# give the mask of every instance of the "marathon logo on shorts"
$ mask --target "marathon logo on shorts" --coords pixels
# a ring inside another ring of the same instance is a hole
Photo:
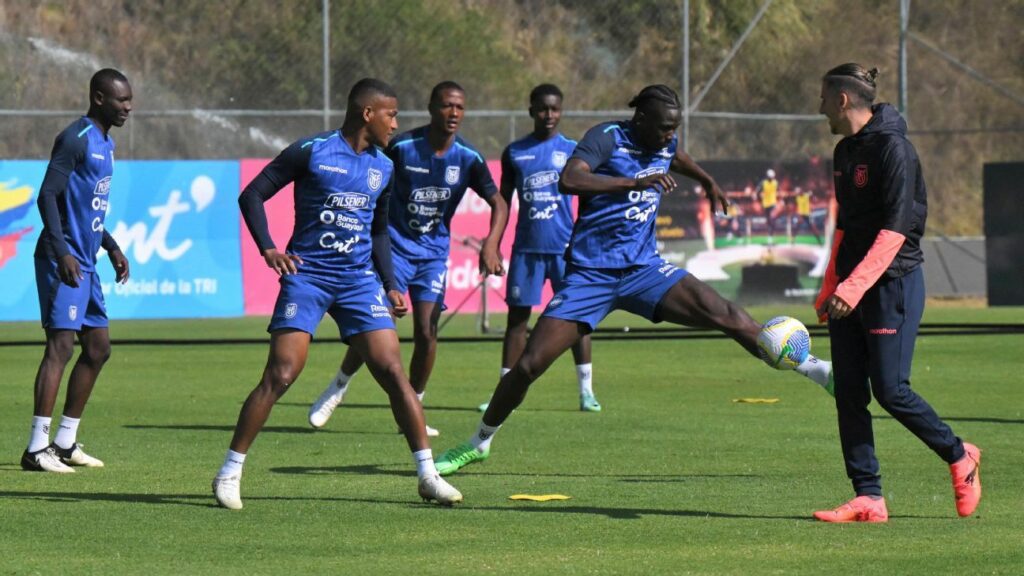
[[[559,295],[555,295],[548,304],[548,308],[551,309],[557,308],[559,306],[563,303],[563,298]]]
[[[414,202],[431,203],[437,203],[446,201],[451,198],[451,190],[447,188],[434,187],[432,186],[413,190],[410,195],[410,200]]]
[[[374,169],[369,169],[367,176],[367,184],[370,189],[374,191],[378,190],[382,184],[383,178],[382,171]]]
[[[868,182],[868,164],[860,164],[855,167],[854,174],[854,183],[857,188],[864,188]]]
[[[108,195],[111,182],[111,176],[107,176],[97,182],[94,189],[94,195]]]
[[[293,318],[297,315],[298,307],[297,303],[288,303],[285,307],[285,313],[284,311],[285,318],[289,319]]]
[[[524,181],[524,188],[528,190],[543,188],[556,184],[559,180],[559,172],[552,170],[533,174],[527,177]]]
[[[568,156],[566,152],[562,151],[553,151],[551,157],[551,161],[554,166],[559,169],[563,168],[567,162]]]
[[[449,184],[454,185],[458,183],[460,178],[460,166],[447,166],[445,174],[445,181]]]
[[[77,319],[77,315],[78,311],[77,306],[71,304],[68,308],[68,316],[71,321],[75,321]]]
[[[366,208],[369,204],[369,196],[365,194],[354,192],[343,192],[329,195],[324,204],[326,208],[345,210],[357,210]]]
[[[873,328],[869,330],[869,334],[876,335],[894,335],[898,333],[898,330],[893,328]]]

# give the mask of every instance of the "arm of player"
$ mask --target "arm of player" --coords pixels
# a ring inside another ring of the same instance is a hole
[[[295,180],[308,163],[309,152],[304,150],[297,141],[284,150],[249,183],[239,196],[239,206],[248,229],[268,266],[280,275],[293,274],[297,272],[297,265],[303,264],[299,256],[278,252],[270,234],[268,221],[264,204],[286,185]]]
[[[838,228],[834,232],[832,243],[830,258],[825,272],[824,279],[814,306],[820,323],[827,320],[828,314],[825,305],[829,297],[833,295],[838,284],[838,279],[836,271],[837,254],[844,234],[842,229]]]
[[[79,263],[70,251],[64,236],[58,199],[65,191],[69,176],[78,164],[83,161],[87,142],[81,138],[73,138],[64,131],[55,139],[50,161],[41,186],[37,203],[44,226],[42,236],[45,252],[57,262],[58,274],[62,282],[76,288],[79,280],[83,278]]]
[[[607,124],[592,127],[578,144],[562,172],[559,181],[559,191],[564,194],[588,197],[603,194],[621,194],[636,190],[653,189],[661,193],[666,193],[677,187],[674,178],[669,174],[656,174],[641,179],[595,174],[594,170],[598,168],[611,158],[615,148],[615,140],[613,135],[607,131]]]
[[[397,317],[402,317],[409,311],[402,293],[395,289],[395,283],[392,258],[392,249],[388,224],[389,205],[394,179],[393,176],[388,185],[377,200],[371,225],[371,258],[375,269],[381,281],[384,290],[391,304],[393,314]]]
[[[711,205],[712,212],[718,211],[716,206],[720,206],[723,214],[728,214],[729,203],[727,198],[715,180],[705,171],[681,148],[677,148],[676,153],[671,164],[671,169],[676,172],[699,182],[703,188]]]
[[[483,161],[479,160],[470,167],[470,186],[491,208],[489,231],[482,245],[479,258],[479,269],[481,274],[503,276],[505,271],[500,250],[500,244],[508,222],[509,211],[507,202],[495,185],[489,170]]]
[[[130,273],[129,268],[130,268],[128,260],[113,237],[104,229],[101,240],[101,246],[107,251],[108,255],[116,274],[115,281],[123,284],[128,280]]]

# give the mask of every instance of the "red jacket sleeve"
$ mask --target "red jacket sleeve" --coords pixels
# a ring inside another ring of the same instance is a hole
[[[836,295],[853,308],[857,306],[863,296],[878,280],[890,265],[906,239],[904,235],[894,231],[883,229],[878,234],[873,244],[864,258],[857,266],[846,280],[839,284],[835,291]]]
[[[836,272],[836,261],[838,250],[844,234],[842,229],[837,228],[834,233],[833,237],[831,254],[829,262],[827,266],[822,285],[814,306],[816,311],[822,307],[827,299],[834,293],[838,284],[838,280]],[[824,317],[819,317],[819,320],[824,321]]]

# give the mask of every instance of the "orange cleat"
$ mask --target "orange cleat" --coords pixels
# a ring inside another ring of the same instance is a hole
[[[980,479],[980,450],[975,445],[964,442],[965,455],[958,461],[950,465],[950,470],[956,502],[957,513],[962,517],[970,516],[976,508],[981,498],[982,489]]]
[[[819,520],[832,523],[867,522],[885,523],[888,519],[888,513],[883,497],[876,500],[868,496],[859,496],[832,510],[816,511],[813,516]]]

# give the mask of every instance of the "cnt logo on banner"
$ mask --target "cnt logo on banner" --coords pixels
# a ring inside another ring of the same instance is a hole
[[[131,278],[123,285],[113,283],[114,275],[104,252],[98,254],[97,265],[110,318],[165,318],[238,316],[243,314],[239,235],[236,201],[239,177],[237,161],[122,161],[118,163],[109,190],[109,205],[105,225],[131,263]],[[38,300],[35,287],[33,254],[42,226],[35,200],[47,163],[42,161],[4,161],[0,163],[0,272],[6,289],[0,297],[0,320],[38,320]]]

